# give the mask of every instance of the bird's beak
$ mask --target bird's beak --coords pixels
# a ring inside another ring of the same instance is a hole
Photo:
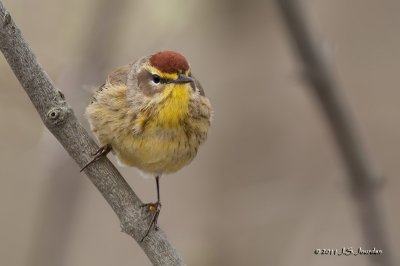
[[[194,80],[190,77],[183,74],[179,74],[178,78],[174,80],[171,81],[171,83],[181,84],[194,82]]]

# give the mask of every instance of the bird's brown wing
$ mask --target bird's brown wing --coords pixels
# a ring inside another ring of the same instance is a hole
[[[127,84],[127,77],[129,72],[130,66],[131,65],[124,65],[126,66],[122,66],[112,71],[108,77],[106,82],[111,84],[114,85],[120,84],[125,85]]]
[[[118,85],[118,84],[123,85],[127,85],[127,77],[129,72],[130,66],[131,65],[125,65],[115,69],[111,72],[107,78],[106,82],[99,87],[94,94],[92,98],[91,103],[95,102],[96,100],[96,95],[102,91],[106,86],[107,84]]]
[[[201,84],[200,83],[193,74],[190,74],[190,78],[191,76],[194,80],[195,85],[197,89],[198,89],[201,96],[205,96],[205,93]]]

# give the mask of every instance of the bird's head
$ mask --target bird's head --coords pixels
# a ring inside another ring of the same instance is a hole
[[[192,75],[189,64],[183,55],[173,51],[162,51],[143,58],[135,62],[129,74],[128,81],[128,85],[137,89],[140,94],[150,97],[161,94],[169,94],[176,90],[180,90],[186,93],[190,96],[197,94],[204,95],[203,89],[200,84]]]

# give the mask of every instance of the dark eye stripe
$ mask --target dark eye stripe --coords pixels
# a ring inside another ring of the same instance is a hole
[[[163,78],[156,74],[152,74],[152,81],[157,84],[166,84],[171,82],[172,81],[171,79]]]
[[[161,83],[164,84],[170,83],[171,80],[170,79],[162,78],[161,79]]]

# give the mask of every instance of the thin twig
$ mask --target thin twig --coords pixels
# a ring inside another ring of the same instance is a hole
[[[14,73],[30,98],[46,126],[63,146],[81,168],[90,160],[91,156],[98,148],[89,135],[77,120],[71,108],[66,102],[62,93],[55,88],[52,82],[37,61],[35,56],[24,39],[8,12],[0,0],[0,48]],[[141,201],[116,169],[107,158],[103,158],[86,169],[85,172],[115,212],[120,220],[122,231],[133,237],[141,247],[154,265],[184,265],[184,263],[161,229],[156,231],[152,230],[143,242],[139,242],[146,231],[151,216],[140,208]]]
[[[384,254],[379,256],[369,256],[373,265],[381,265],[389,266],[394,265],[392,257],[389,252],[389,246],[385,234],[376,193],[376,183],[377,177],[375,171],[372,167],[373,164],[367,153],[360,134],[349,106],[342,95],[342,90],[327,59],[322,52],[315,35],[311,28],[303,7],[301,1],[295,0],[277,0],[286,23],[291,34],[298,53],[303,62],[307,77],[311,85],[311,87],[327,117],[329,123],[331,127],[344,161],[350,180],[352,192],[359,211],[363,233],[369,249],[375,248],[383,250]]]

